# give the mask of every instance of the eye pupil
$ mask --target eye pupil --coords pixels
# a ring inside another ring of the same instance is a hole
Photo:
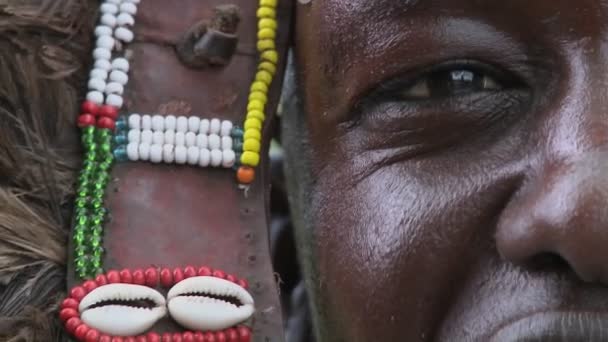
[[[443,97],[458,96],[470,93],[484,91],[484,75],[470,70],[449,70],[449,71],[434,73],[436,74],[430,76],[429,83],[430,97]]]

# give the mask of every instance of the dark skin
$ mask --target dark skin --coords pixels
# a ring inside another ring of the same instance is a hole
[[[319,341],[477,341],[554,340],[583,341],[607,339],[599,330],[608,325],[608,179],[605,173],[608,163],[607,39],[608,3],[596,0],[479,1],[473,0],[402,1],[386,0],[316,0],[296,7],[296,63],[302,113],[286,113],[284,144],[288,146],[288,173],[296,179],[291,186],[299,247]]]

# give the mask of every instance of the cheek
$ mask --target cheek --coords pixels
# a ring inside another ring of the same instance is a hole
[[[464,181],[462,177],[440,177],[426,173],[407,172],[401,164],[383,168],[355,184],[349,181],[355,177],[348,167],[330,168],[341,172],[326,172],[318,177],[323,180],[317,188],[318,197],[312,209],[315,222],[320,291],[327,315],[352,338],[364,336],[372,341],[380,335],[385,339],[405,338],[417,340],[421,334],[434,330],[437,318],[443,316],[455,285],[468,273],[468,268],[481,251],[471,247],[477,245],[479,239],[491,240],[494,214],[493,203],[499,202],[501,190],[486,194],[474,193],[480,187]],[[477,185],[491,180],[479,177]]]

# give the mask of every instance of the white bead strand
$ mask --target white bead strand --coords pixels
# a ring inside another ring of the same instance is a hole
[[[138,114],[131,114],[128,119],[129,128],[139,130],[141,127],[141,116]]]
[[[211,159],[211,155],[210,150],[209,150],[205,148],[201,148],[203,149],[200,149],[199,160],[199,166],[204,167],[208,167],[210,164]]]
[[[142,118],[142,130],[151,130],[152,128],[152,119],[150,115],[143,115]]]
[[[212,134],[208,136],[208,148],[211,150],[220,149],[221,147],[221,140],[218,134]]]
[[[197,165],[199,161],[200,151],[196,146],[192,146],[188,148],[187,153],[187,163],[191,165]]]
[[[163,162],[169,164],[173,163],[175,160],[175,149],[174,145],[170,144],[165,144],[163,147]]]
[[[150,161],[153,163],[161,163],[163,160],[163,149],[162,145],[158,144],[153,144],[150,148]]]
[[[210,165],[213,167],[217,167],[221,166],[223,157],[222,151],[218,149],[213,149],[215,150],[211,150],[211,154]]]
[[[128,60],[126,58],[118,57],[120,58],[115,58],[111,63],[111,65],[112,69],[117,70],[124,71],[122,72],[128,73],[130,68],[130,64]]]
[[[118,13],[119,9],[119,7],[115,4],[107,2],[101,4],[100,9],[101,13],[106,14],[110,14],[115,15]]]
[[[131,43],[134,39],[134,35],[133,31],[125,27],[118,27],[114,32],[114,36],[119,40],[126,43]]]
[[[191,132],[187,132],[185,135],[185,143],[187,147],[189,147],[196,146],[196,142],[197,138],[195,133]]]
[[[224,151],[228,150],[232,150],[233,145],[233,141],[231,137],[229,136],[225,136],[221,137],[221,149]]]
[[[113,29],[109,26],[103,25],[99,25],[95,28],[94,33],[94,34],[96,37],[107,36],[111,36],[113,33]]]
[[[210,121],[207,119],[202,119],[200,123],[199,133],[204,134],[209,134],[210,125]]]
[[[116,20],[115,25],[107,25],[113,27],[117,25],[120,26],[134,26],[135,22],[134,17],[131,15],[127,13],[120,13],[116,18],[115,16]]]
[[[191,116],[193,117],[188,118],[188,130],[191,132],[195,133],[195,134],[199,132],[201,119],[195,116]]]
[[[212,119],[210,122],[210,126],[209,130],[210,134],[214,134],[218,135],[220,134],[221,126],[221,121],[218,119]]]
[[[232,167],[235,163],[236,159],[236,155],[234,151],[232,150],[225,150],[223,151],[222,152],[222,165],[224,168],[228,168]]]
[[[232,122],[227,120],[223,120],[221,124],[220,135],[224,137],[229,137],[231,134],[233,126]]]
[[[128,2],[124,2],[120,5],[120,9],[121,13],[125,13],[135,16],[137,12],[137,7],[135,4]]]
[[[175,149],[175,162],[178,164],[182,165],[186,163],[187,161],[187,148],[184,146],[176,146]]]
[[[182,132],[184,133],[188,131],[188,119],[184,116],[180,116],[178,117],[177,118],[176,129],[178,132]]]

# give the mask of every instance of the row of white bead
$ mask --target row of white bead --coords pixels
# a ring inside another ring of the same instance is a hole
[[[140,0],[107,0],[99,7],[102,14],[99,25],[95,28],[96,42],[96,47],[93,52],[95,63],[89,79],[88,86],[87,100],[100,104],[105,103],[120,109],[124,102],[123,98],[124,88],[128,81],[129,61],[125,58],[119,57],[112,60],[112,52],[121,42],[128,43],[133,40],[134,35],[129,26],[133,26],[135,22],[134,16],[137,12],[137,5]]]
[[[201,119],[195,116],[188,117],[184,116],[177,116],[170,115],[166,116],[156,115],[147,115],[131,114],[128,118],[128,124],[130,129],[136,129],[158,131],[173,131],[186,133],[187,132],[206,134],[216,134],[223,137],[230,136],[234,124],[228,120],[222,121],[218,119]]]
[[[172,130],[164,131],[159,131],[130,129],[127,136],[129,143],[134,143],[157,144],[163,145],[167,144],[171,145],[191,147],[195,146],[199,148],[207,148],[211,150],[232,150],[233,146],[233,139],[229,136],[220,136],[216,134],[211,134],[207,135],[202,133],[196,134],[193,132],[177,132]]]
[[[235,164],[236,158],[235,152],[231,150],[225,150],[201,148],[193,146],[189,147],[181,146],[140,143],[133,142],[127,145],[127,156],[130,161],[149,161],[153,163],[182,164],[197,165],[203,167],[217,167],[230,168]]]

